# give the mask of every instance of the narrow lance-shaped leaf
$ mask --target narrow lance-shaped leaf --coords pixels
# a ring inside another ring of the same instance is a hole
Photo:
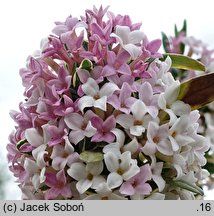
[[[180,180],[170,180],[172,181],[168,181],[167,183],[174,187],[176,187],[184,189],[190,191],[194,193],[199,194],[203,196],[204,194],[203,190],[199,187],[195,185],[191,185],[190,183]]]
[[[182,30],[181,28],[181,32],[184,32],[186,36],[187,32],[187,24],[186,20],[184,20]]]
[[[168,51],[169,40],[167,36],[164,32],[160,33],[162,34],[162,39],[163,47],[165,51],[165,52],[169,52]]]
[[[180,32],[184,32],[185,36],[187,35],[187,24],[186,20],[184,20],[183,25],[183,26]],[[184,53],[185,49],[185,44],[184,43],[180,43],[180,50],[182,54]]]
[[[205,71],[205,66],[200,62],[194,59],[184,55],[172,53],[165,53],[167,54],[163,54],[164,58],[165,59],[168,55],[171,58],[172,62],[172,67],[186,70],[190,70]]]
[[[175,37],[178,37],[179,33],[178,28],[177,30],[177,25],[175,23],[174,29]]]
[[[192,110],[197,109],[198,109],[211,102],[214,101],[214,73],[210,73],[205,75],[194,78],[185,82],[181,84],[180,89],[180,91],[177,99],[182,101],[190,105],[192,109]]]

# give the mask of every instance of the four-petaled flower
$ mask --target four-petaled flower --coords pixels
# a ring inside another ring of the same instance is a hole
[[[127,151],[121,154],[122,155],[114,154],[115,153],[108,151],[104,156],[104,160],[108,170],[110,171],[110,173],[107,178],[107,184],[108,184],[110,188],[115,188],[120,186],[123,182],[123,180],[127,180],[134,176],[135,175],[140,171],[140,169],[137,164],[137,161],[131,158],[131,153]]]
[[[66,177],[64,171],[65,170],[60,170],[58,173],[54,174],[50,172],[47,172],[46,174],[46,178],[45,182],[48,187],[50,187],[45,195],[45,199],[49,200],[54,199],[61,195],[64,198],[70,198],[72,197],[72,193],[70,187],[71,187],[70,183],[67,183]]]
[[[107,104],[106,106],[108,96],[112,95],[114,91],[119,90],[119,89],[116,84],[112,83],[107,83],[102,86],[100,90],[99,87],[99,86],[94,79],[90,78],[89,77],[86,83],[82,85],[82,89],[83,91],[86,95],[79,99],[78,104],[79,108],[83,113],[84,108],[89,107],[94,107],[99,108],[104,111],[106,111],[106,110]]]
[[[111,115],[104,121],[99,117],[96,116],[91,118],[91,122],[93,127],[97,129],[96,133],[93,136],[91,140],[94,142],[99,142],[104,141],[110,143],[115,139],[115,135],[113,134],[112,129],[115,128],[116,124],[116,121],[113,115]]]
[[[141,167],[140,168],[140,172],[122,184],[119,191],[120,191],[121,194],[132,195],[130,196],[139,194],[142,195],[149,195],[152,190],[151,186],[147,183],[146,182],[146,181],[151,180],[152,176],[151,169],[149,165],[147,164]]]
[[[120,26],[118,25],[117,24],[115,33],[112,33],[111,36],[116,38],[119,43],[123,49],[127,51],[130,55],[133,60],[135,60],[141,53],[141,51],[140,44],[144,37],[144,35],[142,31],[138,30],[131,31],[129,27],[127,26]]]
[[[148,111],[146,106],[143,101],[139,100],[137,100],[131,107],[132,116],[130,113],[129,115],[125,114],[121,114],[116,118],[116,122],[126,129],[129,129],[131,134],[135,136],[141,136],[144,131],[145,133],[146,126],[147,128],[148,123],[151,119],[151,116],[146,114]]]
[[[97,162],[93,162],[89,163],[86,165],[80,162],[75,163],[71,164],[70,168],[67,170],[68,174],[69,175],[77,181],[76,187],[80,194],[82,194],[88,190],[89,188],[96,189],[100,183],[104,182],[105,181],[104,177],[103,177],[100,175],[103,170],[103,162],[101,161]]]

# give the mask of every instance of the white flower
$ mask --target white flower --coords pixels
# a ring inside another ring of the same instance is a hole
[[[101,183],[98,187],[97,187],[95,191],[96,191],[96,194],[93,194],[86,197],[85,200],[126,200],[126,198],[124,198],[124,197],[117,194],[111,190],[111,189],[106,182]]]
[[[29,128],[25,130],[25,137],[30,144],[35,147],[37,147],[42,144],[43,144],[43,138],[40,134],[36,128]]]
[[[116,137],[116,142],[108,144],[104,146],[103,151],[105,153],[109,152],[109,151],[119,155],[122,153],[120,152],[130,151],[132,155],[133,154],[138,150],[139,144],[136,137],[133,138],[129,143],[125,144],[125,135],[123,131],[117,128],[114,128],[112,131],[112,132]]]
[[[33,146],[33,147],[37,147],[43,144],[47,144],[48,142],[49,137],[48,134],[47,129],[49,125],[47,124],[46,124],[42,126],[43,131],[43,135],[40,134],[36,128],[29,128],[25,130],[25,137],[29,144]]]
[[[179,117],[172,126],[169,130],[169,139],[171,143],[173,151],[177,151],[180,147],[184,146],[192,142],[194,142],[194,139],[187,133],[188,131],[189,126],[191,122],[189,117],[188,115],[184,115],[180,117]]]
[[[145,133],[145,130],[148,125],[148,122],[153,118],[149,115],[145,115],[147,112],[147,108],[145,104],[140,100],[138,100],[132,105],[131,110],[131,111],[133,115],[121,114],[117,116],[116,121],[119,124],[126,129],[129,129],[131,134],[135,136],[141,136],[144,131]]]
[[[214,153],[214,115],[210,113],[206,113],[204,114],[207,126],[205,133],[206,137],[208,140],[211,147],[212,153],[213,155]]]
[[[130,28],[127,26],[121,26],[117,25],[116,28],[116,32],[111,34],[110,36],[113,37],[115,37],[122,47],[124,49],[130,54],[132,59],[136,59],[141,53],[141,50],[139,46],[144,37],[144,35],[142,31],[138,30],[130,31]]]
[[[27,172],[27,176],[24,177],[26,178],[31,177],[32,179],[32,183],[35,189],[38,190],[40,184],[44,182],[45,180],[45,176],[46,164],[44,158],[45,154],[48,154],[47,150],[46,152],[45,150],[47,146],[45,145],[40,145],[40,146],[33,150],[32,153],[33,157],[36,161],[26,158],[24,162],[24,167]]]
[[[123,180],[127,180],[134,176],[135,175],[140,171],[140,169],[137,164],[137,161],[133,159],[131,159],[131,153],[127,151],[127,152],[122,153],[121,155],[115,154],[113,152],[109,151],[104,156],[104,160],[108,170],[111,172],[108,176],[107,179],[107,183],[109,186],[112,189],[120,186],[123,182]]]
[[[83,137],[91,137],[96,133],[96,129],[91,125],[90,118],[95,114],[90,110],[86,112],[84,116],[81,115],[77,113],[71,113],[65,117],[65,122],[67,126],[71,129],[72,129],[70,133],[69,134],[69,139],[72,143],[76,144],[83,139],[85,138]]]
[[[80,194],[82,194],[88,190],[89,188],[96,189],[99,184],[105,181],[105,180],[100,174],[103,170],[103,162],[101,161],[97,162],[93,162],[89,163],[86,165],[80,162],[73,163],[67,171],[68,174],[73,178],[78,181],[76,185],[76,187]]]
[[[147,133],[147,137],[148,139],[146,143],[142,148],[142,152],[146,154],[147,155],[153,155],[155,154],[157,150],[163,154],[166,155],[173,155],[173,151],[171,145],[171,144],[168,139],[169,129],[169,128],[168,124],[164,124],[160,126],[155,122],[151,122],[153,121],[149,122]]]
[[[153,156],[150,158],[152,159],[151,168],[152,174],[152,178],[157,185],[159,190],[159,192],[163,191],[163,190],[165,187],[166,182],[165,181],[161,175],[163,167],[163,162],[156,162],[156,158],[157,157]]]
[[[93,107],[99,108],[102,110],[106,111],[106,109],[107,97],[113,94],[114,91],[119,90],[118,86],[116,84],[112,83],[107,83],[102,86],[100,90],[99,87],[95,80],[89,77],[86,83],[82,85],[82,89],[86,96],[83,96],[78,102],[79,109],[82,111],[87,107]]]
[[[165,75],[165,82],[166,88],[165,86],[165,91],[159,95],[158,102],[159,107],[163,110],[169,114],[170,118],[169,124],[171,125],[177,120],[176,115],[179,116],[186,114],[189,114],[191,110],[190,106],[181,101],[177,100],[178,95],[180,90],[180,83],[179,81],[175,81],[171,74],[167,73],[167,75]]]

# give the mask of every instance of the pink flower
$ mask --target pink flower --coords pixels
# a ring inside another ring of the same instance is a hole
[[[160,58],[162,56],[158,51],[161,46],[161,40],[159,39],[154,40],[149,42],[147,38],[148,37],[144,37],[143,43],[144,42],[142,49],[143,53],[142,54],[144,57],[144,59],[153,58]]]
[[[74,111],[75,109],[75,105],[72,100],[71,98],[64,94],[61,99],[61,102],[59,106],[55,107],[54,112],[55,115],[61,116],[65,116]]]
[[[130,112],[130,109],[133,104],[136,100],[136,98],[132,97],[131,96],[132,92],[133,92],[130,86],[125,82],[126,83],[123,83],[119,96],[118,96],[115,94],[109,97],[109,104],[110,104],[117,110],[119,110],[127,114],[131,113]]]
[[[112,29],[112,24],[111,22],[107,23],[107,25],[102,27],[96,23],[95,22],[90,25],[91,31],[92,36],[89,38],[93,41],[97,41],[101,44],[106,46],[110,44],[114,41],[114,39],[110,37],[110,36]]]
[[[119,191],[120,191],[121,194],[131,195],[130,196],[138,194],[143,195],[148,195],[151,193],[152,189],[151,186],[145,181],[151,180],[152,176],[151,169],[149,165],[150,164],[143,165],[145,166],[140,167],[140,172],[122,184]]]
[[[104,78],[103,77],[103,72],[102,74],[103,67],[99,66],[95,66],[90,72],[88,70],[79,68],[77,69],[77,73],[80,80],[83,84],[87,82],[88,78],[90,77],[95,80],[96,80],[97,84],[98,83],[102,82]]]
[[[71,82],[71,77],[68,73],[64,67],[60,67],[59,71],[58,72],[58,77],[55,79],[50,80],[47,84],[50,86],[54,86],[55,89],[58,94],[66,93],[69,89]]]
[[[63,145],[55,145],[53,148],[53,149],[52,153],[50,157],[52,160],[52,166],[55,170],[59,170],[64,169],[66,165],[70,166],[73,162],[77,162],[79,158],[79,154],[76,152],[75,152],[73,147],[69,141],[67,136],[63,139],[65,139],[65,143],[63,147]]]
[[[60,121],[58,126],[52,125],[49,126],[47,130],[48,130],[49,135],[50,139],[49,138],[48,144],[49,146],[53,146],[61,143],[64,141],[64,138],[63,138],[66,133],[67,130],[66,130],[64,121]]]
[[[116,75],[115,74],[117,73],[122,74],[131,75],[131,71],[129,65],[127,64],[129,56],[127,52],[121,52],[121,53],[117,55],[112,51],[108,51],[107,54],[107,63],[104,67],[102,72],[104,76]]]
[[[113,115],[111,115],[104,121],[100,118],[96,116],[91,118],[91,122],[93,127],[97,129],[96,133],[93,135],[92,140],[94,142],[99,142],[104,141],[110,143],[114,141],[115,137],[115,135],[110,131],[115,128],[116,124],[116,121]]]
[[[64,198],[71,198],[72,196],[71,188],[70,184],[67,183],[66,177],[64,171],[65,170],[60,170],[56,175],[50,172],[46,173],[46,178],[45,183],[50,189],[49,188],[46,194],[45,192],[45,199],[50,200],[50,199],[54,199],[58,197],[60,195]]]
[[[87,25],[83,22],[79,21],[78,18],[70,16],[66,19],[66,21],[64,22],[55,22],[56,26],[52,31],[54,33],[59,36],[64,33],[69,31],[73,30],[78,27],[87,27]]]

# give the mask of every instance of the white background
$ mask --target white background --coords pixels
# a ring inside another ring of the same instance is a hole
[[[68,15],[77,16],[84,15],[85,9],[92,8],[94,4],[98,7],[102,4],[104,7],[110,5],[110,10],[116,14],[129,15],[134,22],[142,22],[142,26],[141,30],[147,35],[150,40],[158,38],[161,38],[161,31],[163,31],[168,35],[173,33],[174,24],[176,23],[179,29],[182,27],[183,20],[187,19],[189,36],[193,35],[197,38],[202,40],[214,48],[214,30],[213,26],[214,22],[214,9],[212,0],[195,1],[191,0],[137,0],[96,0],[92,1],[88,0],[21,0],[9,0],[0,2],[0,95],[0,164],[6,159],[6,152],[5,148],[10,131],[13,130],[14,123],[10,118],[8,112],[12,109],[18,109],[19,102],[23,100],[23,89],[21,83],[21,79],[19,76],[19,68],[24,67],[26,58],[35,50],[39,48],[41,38],[46,37],[51,31],[54,26],[54,21],[64,21]],[[7,194],[6,199],[20,199],[20,194],[18,188],[12,180],[7,189]],[[208,196],[210,199],[214,197]]]

